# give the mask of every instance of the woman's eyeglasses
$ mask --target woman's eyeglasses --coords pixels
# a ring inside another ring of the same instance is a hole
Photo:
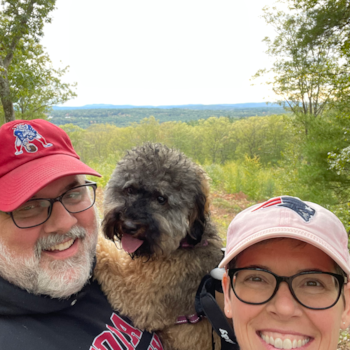
[[[239,300],[247,304],[258,305],[266,303],[274,297],[278,290],[281,282],[286,282],[293,297],[302,305],[307,308],[317,310],[322,310],[330,308],[338,302],[342,289],[343,285],[347,283],[347,278],[341,275],[327,272],[315,271],[302,272],[289,277],[279,276],[267,270],[256,268],[238,268],[228,270],[232,289]]]

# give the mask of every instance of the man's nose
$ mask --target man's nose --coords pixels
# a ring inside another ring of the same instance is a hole
[[[61,202],[57,201],[53,204],[51,215],[49,219],[44,224],[46,233],[52,232],[64,234],[68,232],[73,226],[77,224],[77,218],[72,214],[67,211]]]

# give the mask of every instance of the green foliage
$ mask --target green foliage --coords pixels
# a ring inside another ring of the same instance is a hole
[[[281,157],[281,153],[291,137],[289,128],[284,126],[282,117],[270,116],[261,118],[255,117],[239,120],[233,123],[226,117],[217,118],[213,117],[205,120],[201,120],[194,126],[181,122],[171,122],[161,123],[153,117],[146,118],[139,123],[133,123],[131,127],[119,128],[113,125],[103,124],[94,124],[85,130],[70,123],[62,126],[69,134],[76,149],[84,161],[100,161],[110,154],[121,154],[134,146],[139,145],[147,141],[160,142],[172,147],[179,149],[196,161],[202,164],[207,163],[216,163],[223,164],[229,161],[243,159],[245,150],[250,148],[251,138],[241,136],[248,133],[251,123],[259,132],[259,143],[256,148],[247,153],[249,157],[259,157],[262,164],[276,164]],[[267,134],[272,139],[266,139]]]
[[[65,102],[76,95],[72,89],[75,85],[66,84],[61,82],[61,78],[67,71],[68,67],[61,69],[53,69],[48,55],[40,44],[40,39],[43,35],[44,24],[51,22],[50,14],[55,8],[55,0],[30,0],[26,1],[14,0],[3,0],[0,15],[0,97],[2,108],[4,112],[4,121],[7,122],[15,119],[15,117],[24,119],[43,118],[50,111],[50,107],[56,104]]]
[[[342,100],[347,99],[350,73],[349,66],[344,63],[340,53],[335,44],[338,39],[337,34],[330,34],[320,40],[309,40],[311,32],[318,23],[310,8],[299,9],[291,6],[297,2],[293,0],[285,1],[290,7],[290,11],[285,13],[276,9],[265,8],[264,17],[267,23],[275,28],[277,35],[273,40],[265,38],[268,48],[267,53],[275,59],[271,70],[259,70],[255,77],[271,72],[273,77],[269,82],[273,87],[274,92],[281,97],[280,103],[297,114],[307,114],[315,116],[321,115],[326,109]]]
[[[48,15],[55,9],[55,0],[32,0],[28,1],[10,0],[4,0],[2,3],[2,11],[0,14],[1,25],[0,26],[0,41],[2,49],[13,48],[21,38],[30,38],[38,42],[43,35],[43,28],[45,23],[50,23],[52,18]],[[6,57],[6,52],[2,52],[1,56]]]
[[[317,41],[324,40],[336,34],[337,40],[332,44],[341,52],[350,59],[349,45],[350,33],[350,9],[348,0],[293,0],[290,5],[295,7],[294,8],[303,10],[304,11],[308,11],[309,15],[314,18],[314,25],[308,32],[308,34],[305,38],[305,42]]]
[[[178,121],[185,122],[192,126],[198,125],[198,119],[207,119],[211,117],[219,117],[221,116],[228,117],[231,123],[241,118],[253,116],[264,116],[284,113],[283,108],[273,107],[266,106],[262,108],[251,108],[226,110],[194,109],[185,109],[173,108],[169,109],[149,108],[112,109],[83,109],[61,110],[54,110],[49,114],[54,118],[50,121],[59,126],[68,123],[73,123],[83,128],[87,128],[93,124],[108,124],[115,125],[119,127],[124,127],[132,125],[132,123],[138,123],[142,120],[154,116],[160,123]]]
[[[105,186],[117,163],[127,150],[146,141],[160,142],[180,150],[204,167],[211,179],[212,188],[230,194],[243,193],[252,201],[262,201],[275,196],[286,195],[296,196],[304,200],[309,200],[320,204],[337,213],[346,226],[350,228],[348,199],[349,195],[349,182],[347,172],[340,174],[329,165],[329,150],[338,151],[349,145],[344,129],[345,121],[334,113],[328,112],[319,117],[304,115],[304,120],[292,115],[280,116],[253,117],[232,122],[227,118],[211,118],[204,120],[199,120],[194,125],[181,122],[169,122],[161,123],[153,117],[146,118],[140,123],[134,123],[130,126],[122,128],[106,124],[94,124],[85,129],[73,124],[67,124],[61,127],[68,133],[77,152],[83,161],[101,173],[103,177],[97,181],[101,188]],[[308,133],[304,134],[305,121],[307,121]]]
[[[102,164],[110,155],[113,159],[119,159],[124,152],[137,144],[133,138],[135,136],[130,132],[134,128],[118,128],[112,125],[97,124],[92,126],[87,129],[83,129],[73,124],[68,124],[61,126],[69,135],[75,149],[80,156],[82,161],[88,164],[91,162]]]
[[[350,116],[343,116],[340,118],[336,118],[337,122],[342,128],[342,132],[339,136],[339,142],[337,147],[333,147],[328,154],[330,170],[331,169],[334,171],[340,176],[348,176],[350,168],[350,129],[349,124]]]
[[[154,115],[149,117],[142,120],[139,124],[135,123],[133,124],[133,128],[134,128],[136,132],[137,138],[136,144],[138,145],[148,141],[153,142],[159,142],[161,133],[160,128],[159,121],[155,119]]]
[[[237,148],[236,153],[242,155],[247,155],[251,158],[258,156],[263,164],[276,164],[281,158],[281,153],[293,137],[290,127],[290,120],[285,116],[269,116],[271,117],[261,118],[254,117],[241,120],[235,124]]]
[[[14,55],[11,65],[8,70],[8,78],[11,85],[11,95],[17,119],[27,119],[44,118],[50,112],[53,105],[60,104],[66,102],[77,95],[72,89],[76,86],[61,82],[62,76],[68,71],[68,67],[61,69],[54,69],[48,55],[40,44],[36,43],[32,40],[25,42],[21,39],[14,53]]]
[[[219,190],[222,190],[228,193],[237,193],[242,192],[248,196],[252,200],[262,201],[281,193],[277,187],[275,177],[275,168],[263,168],[257,157],[251,158],[246,156],[243,161],[235,162],[230,162],[224,165],[212,164],[204,167],[211,179],[212,179],[213,187]]]
[[[347,173],[348,173],[350,166],[350,146],[348,146],[343,149],[341,149],[339,153],[334,152],[330,152],[328,153],[329,157],[330,168],[336,170],[337,174],[339,175],[343,175]]]
[[[5,117],[4,112],[0,107],[0,125],[4,124],[5,122]]]
[[[98,186],[104,188],[107,184],[117,164],[121,157],[116,154],[109,154],[102,162],[92,161],[88,162],[87,164],[92,168],[101,174],[102,176],[101,178],[93,177],[93,181],[97,182]]]
[[[349,182],[347,176],[340,174],[329,165],[329,150],[333,150],[343,148],[345,144],[342,122],[331,113],[327,113],[319,118],[310,117],[308,121],[308,135],[303,132],[304,125],[299,123],[297,117],[292,118],[294,123],[293,128],[295,135],[295,141],[288,146],[285,150],[283,159],[278,163],[282,171],[286,171],[290,174],[289,178],[281,177],[281,185],[285,194],[293,194],[304,199],[313,201],[323,205],[334,205],[345,200],[348,196],[348,190]]]
[[[233,138],[233,134],[234,124],[232,124],[228,118],[222,117],[219,118],[211,117],[206,120],[200,120],[198,125],[199,131],[200,140],[201,148],[206,156],[206,160],[207,158],[210,163],[216,163],[218,162],[223,163],[230,158],[230,153],[235,151],[235,146]]]
[[[267,136],[270,141],[275,134],[275,144],[280,140],[280,151],[282,156],[274,162],[274,181],[271,185],[272,192],[295,196],[318,203],[338,213],[344,224],[349,228],[349,204],[350,179],[348,170],[350,162],[350,142],[348,138],[350,114],[349,108],[350,86],[350,8],[348,0],[280,0],[286,5],[288,10],[284,12],[276,8],[265,8],[264,17],[267,23],[274,27],[277,34],[273,40],[265,38],[268,48],[267,53],[275,59],[270,70],[260,70],[255,77],[270,73],[268,84],[271,84],[275,93],[280,96],[280,104],[294,113],[285,117],[281,124],[289,130],[288,139],[278,138],[278,132]],[[238,146],[238,150],[247,154],[252,158],[250,150],[258,156],[263,166],[268,165],[258,147],[260,140],[259,129],[252,124],[248,133],[250,141]],[[266,132],[272,129],[267,127]]]
[[[349,216],[350,210],[350,204],[348,201],[347,203],[343,203],[336,205],[326,205],[327,209],[331,210],[341,221],[344,225],[347,232],[349,233],[350,231],[350,214]],[[348,244],[350,250],[350,241]]]

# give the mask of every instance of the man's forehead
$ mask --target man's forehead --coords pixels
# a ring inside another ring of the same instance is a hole
[[[31,198],[38,198],[43,196],[44,194],[49,193],[58,193],[57,195],[66,191],[73,187],[81,185],[85,183],[85,175],[72,175],[68,176],[65,176],[55,180],[51,182],[45,186],[33,195]],[[56,197],[56,194],[52,195]]]

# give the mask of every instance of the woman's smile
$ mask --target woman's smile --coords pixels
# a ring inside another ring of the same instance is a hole
[[[269,344],[278,349],[289,349],[300,348],[312,341],[312,338],[306,335],[285,333],[268,331],[261,331],[257,333],[263,341],[267,344]]]
[[[225,306],[226,316],[234,319],[234,328],[241,350],[305,349],[312,350],[336,350],[342,319],[349,318],[349,308],[350,300],[348,288],[344,296],[340,297],[334,306],[324,310],[313,310],[302,305],[292,294],[286,281],[282,281],[273,297],[268,300],[269,295],[264,300],[260,300],[261,296],[260,290],[264,292],[269,284],[273,283],[275,276],[293,276],[306,271],[336,273],[336,265],[330,257],[318,248],[298,240],[286,238],[276,238],[255,244],[240,253],[236,258],[234,268],[229,268],[229,275],[224,276],[223,284],[225,292]],[[320,296],[328,292],[318,286],[317,273],[311,278],[302,278],[303,283],[295,286],[312,292],[314,301],[325,302]],[[335,284],[327,287],[337,289],[332,295],[337,296],[340,287]],[[262,304],[253,305],[244,302],[244,298],[250,298],[249,302],[257,302]],[[234,293],[232,285],[236,288]],[[233,282],[230,280],[233,275]]]

